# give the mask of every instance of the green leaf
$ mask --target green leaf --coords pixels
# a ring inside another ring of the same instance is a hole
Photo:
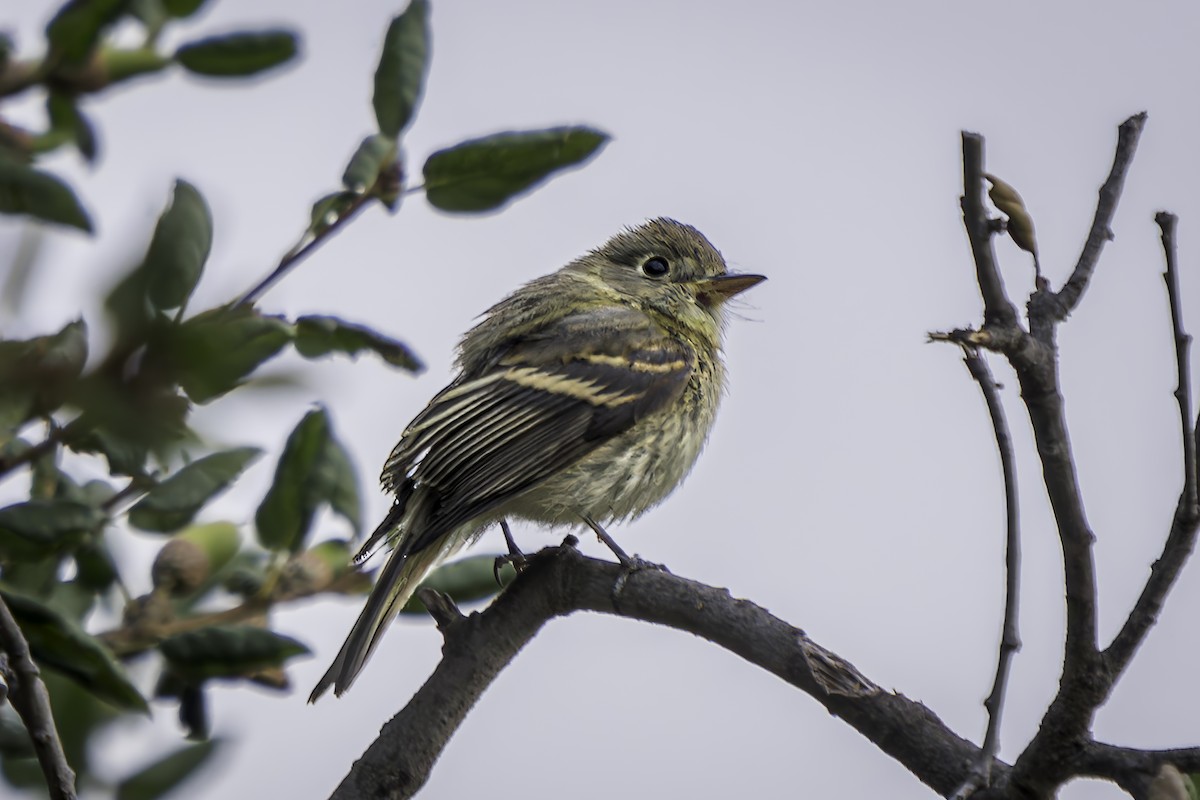
[[[448,595],[459,604],[474,602],[491,597],[515,578],[516,572],[512,564],[504,564],[499,571],[500,583],[497,583],[495,566],[497,555],[480,554],[461,559],[438,567],[422,582],[419,588],[431,588]],[[401,613],[416,614],[425,612],[425,605],[414,595],[403,608]]]
[[[241,625],[237,626],[212,626],[171,636],[159,643],[159,650],[167,660],[173,673],[192,683],[214,678],[247,677],[263,669],[279,666],[292,657],[309,654],[310,650],[297,640],[259,627]]]
[[[94,541],[84,543],[74,554],[77,571],[77,582],[82,586],[95,592],[102,593],[107,591],[119,577],[116,561],[102,537],[96,537]]]
[[[87,436],[72,445],[74,451],[102,454],[106,459],[110,474],[130,476],[141,475],[145,470],[145,464],[149,456],[149,444],[144,441],[136,441],[118,435],[111,431],[101,429],[91,431]]]
[[[384,168],[395,162],[397,151],[396,140],[380,134],[375,134],[364,139],[349,162],[342,179],[345,187],[356,194],[363,194],[373,186]]]
[[[311,210],[311,218],[309,230],[312,234],[317,235],[322,233],[336,222],[359,198],[354,192],[346,191],[340,191],[333,193],[327,194],[315,202]]]
[[[162,336],[151,342],[147,355],[152,364],[177,374],[181,386],[196,403],[204,403],[232,390],[264,362],[276,355],[293,337],[293,327],[280,318],[261,314],[250,305],[220,307],[206,311],[170,329]]]
[[[122,709],[150,713],[147,703],[128,678],[123,669],[99,640],[80,629],[75,623],[40,601],[6,588],[0,588],[0,594],[20,625],[36,660],[45,667],[53,669],[77,683],[98,698]]]
[[[60,53],[69,61],[78,62],[90,53],[97,43],[103,30],[121,16],[129,5],[129,0],[69,0],[55,15],[47,25],[46,36],[53,49]]]
[[[427,0],[412,0],[405,11],[393,19],[385,35],[384,44],[374,81],[373,107],[380,132],[387,138],[396,139],[409,124],[421,96],[429,61],[429,6]]]
[[[212,245],[213,229],[210,211],[204,199],[193,185],[181,179],[175,182],[172,201],[159,218],[143,263],[149,300],[159,309],[169,309],[182,306],[191,294],[198,282]]]
[[[557,171],[583,163],[595,154],[609,139],[607,134],[585,127],[563,127],[543,130],[501,133],[473,140],[436,152],[429,157],[423,168],[426,197],[434,207],[450,212],[482,212],[498,208],[519,194],[533,188]]]
[[[0,560],[37,560],[79,544],[86,534],[102,526],[106,520],[105,515],[97,509],[79,502],[68,500],[32,500],[0,508]]]
[[[261,544],[271,550],[297,552],[303,548],[316,510],[323,503],[329,503],[332,509],[346,518],[357,530],[359,526],[357,479],[343,447],[332,434],[327,413],[319,408],[308,413],[290,434],[280,458],[273,482],[256,513],[256,524]]]
[[[35,415],[47,413],[56,409],[63,403],[86,363],[88,352],[87,328],[83,320],[75,320],[56,334],[15,341],[0,341],[0,426],[14,429]]]
[[[202,507],[217,494],[229,486],[253,460],[262,453],[256,447],[243,447],[210,454],[186,466],[152,489],[129,510],[129,522],[133,526],[146,531],[171,532],[188,524]]]
[[[309,315],[297,318],[296,327],[295,349],[307,359],[318,358],[336,352],[344,353],[354,357],[364,350],[374,352],[389,364],[415,372],[421,372],[425,367],[404,343],[379,333],[368,327],[348,322],[337,317],[320,315]]]
[[[162,0],[162,5],[167,14],[176,18],[185,18],[192,15],[203,6],[206,0]]]
[[[361,503],[358,487],[358,478],[350,456],[342,443],[334,437],[331,430],[327,430],[325,446],[317,463],[313,477],[317,496],[328,502],[331,509],[350,523],[356,536],[361,534]]]
[[[46,221],[75,227],[87,232],[92,232],[92,223],[69,186],[54,176],[8,159],[0,158],[0,213],[11,214],[24,214]]]
[[[175,51],[175,59],[186,69],[196,74],[214,77],[235,77],[250,76],[283,64],[292,59],[298,52],[296,33],[285,30],[268,30],[257,32],[241,32],[202,39],[182,45]]]
[[[69,402],[81,410],[80,427],[91,433],[68,440],[68,447],[86,452],[99,451],[120,462],[119,469],[126,474],[139,475],[144,451],[166,456],[169,446],[193,435],[185,424],[192,405],[169,380],[172,372],[151,361],[151,352],[148,348],[131,379],[124,378],[120,372],[120,361],[112,368],[94,371],[77,382]]]
[[[63,92],[51,91],[47,97],[47,112],[52,130],[60,130],[68,133],[87,162],[94,163],[97,153],[97,146],[94,129],[91,124],[81,112],[75,98]]]
[[[118,783],[115,795],[116,800],[156,800],[168,794],[182,784],[198,770],[207,763],[218,747],[220,740],[214,739],[185,746],[151,763],[136,773]]]

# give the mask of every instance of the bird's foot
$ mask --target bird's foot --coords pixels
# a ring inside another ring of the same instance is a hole
[[[497,584],[503,586],[507,582],[502,580],[500,573],[504,566],[512,565],[516,573],[522,572],[530,564],[530,557],[523,553],[516,544],[506,519],[501,519],[499,523],[505,538],[509,553],[496,557],[493,567],[494,575]]]
[[[668,571],[664,565],[648,561],[635,554],[631,557],[611,538],[600,524],[587,515],[581,515],[582,519],[596,534],[600,541],[604,543],[614,554],[620,563],[621,568],[612,590],[612,600],[615,609],[620,613],[619,600],[628,580],[635,572],[646,570]]]

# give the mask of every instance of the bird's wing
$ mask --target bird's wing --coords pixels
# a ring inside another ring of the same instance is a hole
[[[602,308],[575,313],[515,342],[495,355],[486,367],[464,376],[439,394],[408,428],[384,466],[383,486],[404,497],[419,486],[434,497],[426,523],[406,532],[398,547],[411,554],[420,551],[449,530],[498,506],[574,462],[647,415],[669,406],[682,393],[696,360],[691,347],[667,333],[644,313],[632,308]]]

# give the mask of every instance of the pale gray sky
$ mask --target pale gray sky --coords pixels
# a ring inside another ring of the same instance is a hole
[[[388,506],[372,479],[405,423],[448,378],[453,342],[479,312],[523,281],[554,269],[626,225],[667,214],[700,227],[735,267],[771,276],[746,296],[727,338],[732,385],[709,447],[688,482],[659,509],[613,534],[628,550],[758,602],[851,661],[876,682],[925,703],[964,737],[981,739],[1002,611],[1003,491],[983,401],[953,348],[924,344],[926,332],[979,322],[980,305],[958,209],[961,128],[986,134],[989,169],[1019,187],[1035,217],[1046,274],[1059,286],[1078,256],[1122,119],[1145,108],[1151,114],[1101,266],[1082,306],[1060,334],[1067,408],[1099,560],[1102,633],[1110,636],[1124,617],[1164,539],[1180,484],[1171,343],[1154,211],[1180,213],[1185,317],[1200,332],[1200,197],[1197,14],[1192,2],[953,2],[733,3],[434,0],[433,63],[425,100],[405,145],[414,171],[432,149],[502,129],[589,122],[616,137],[595,162],[488,218],[447,218],[413,197],[395,218],[371,210],[262,301],[269,312],[336,312],[406,338],[431,366],[416,380],[365,360],[311,366],[303,393],[217,407],[200,415],[206,431],[229,442],[277,445],[312,400],[326,403],[362,471],[371,518]],[[931,791],[805,695],[704,641],[627,621],[583,615],[551,624],[490,689],[444,754],[424,796],[626,797],[932,797]],[[98,243],[58,234],[13,335],[47,331],[80,313],[98,318],[91,296],[138,250],[176,175],[196,182],[214,208],[217,241],[196,305],[219,303],[250,285],[300,233],[311,201],[336,185],[347,156],[372,126],[369,86],[383,31],[400,2],[215,2],[180,37],[281,22],[304,31],[303,61],[284,72],[236,90],[174,75],[87,102],[102,134],[103,160],[91,173],[66,156],[49,164],[73,177],[97,218]],[[307,707],[304,698],[346,634],[359,602],[318,602],[278,614],[277,627],[310,643],[317,655],[291,669],[298,691],[286,697],[240,688],[213,691],[214,733],[232,740],[223,765],[187,797],[325,796],[437,662],[440,639],[427,622],[396,625],[348,696]],[[1014,380],[993,358],[1018,447],[1024,540],[1022,651],[1016,658],[999,755],[1012,760],[1028,740],[1056,687],[1063,623],[1060,553]],[[1193,565],[1095,727],[1098,737],[1131,746],[1196,745],[1195,620],[1200,580]],[[160,709],[152,728],[114,732],[111,757],[142,759],[177,741],[172,711]],[[213,513],[248,521],[273,467],[264,459]],[[26,1],[0,12],[25,49],[35,46],[53,3]],[[1019,303],[1032,285],[1028,258],[1004,240],[998,246],[1009,289]],[[1069,800],[1122,797],[1113,787],[1081,782],[1063,791]],[[560,536],[520,530],[527,549]],[[17,226],[1,222],[0,250],[13,246]]]

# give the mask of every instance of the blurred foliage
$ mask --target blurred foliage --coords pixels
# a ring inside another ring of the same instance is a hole
[[[381,31],[382,50],[369,92],[378,129],[361,138],[341,177],[310,209],[295,209],[301,236],[267,277],[241,297],[209,309],[188,309],[219,229],[197,181],[177,179],[139,262],[117,277],[103,300],[107,320],[80,320],[28,340],[0,339],[0,482],[29,476],[28,499],[0,508],[0,596],[18,621],[44,676],[65,750],[80,784],[123,800],[149,800],[164,796],[210,762],[215,750],[206,692],[213,680],[288,689],[289,660],[309,652],[304,644],[272,629],[271,610],[280,602],[317,595],[365,592],[371,581],[350,560],[362,529],[359,474],[326,409],[293,410],[299,421],[275,458],[275,477],[254,515],[254,526],[214,519],[207,506],[261,459],[259,447],[214,447],[190,427],[191,411],[241,389],[267,363],[289,349],[308,359],[370,352],[392,367],[419,373],[423,364],[401,340],[329,313],[291,319],[258,308],[259,297],[313,249],[370,204],[396,211],[402,196],[421,191],[434,208],[459,213],[494,211],[561,170],[587,161],[606,144],[607,135],[585,127],[498,133],[441,149],[423,164],[424,186],[408,187],[401,139],[416,117],[429,66],[429,2],[414,0]],[[69,0],[50,17],[41,43],[29,45],[0,35],[0,214],[24,216],[34,224],[92,233],[94,213],[128,198],[82,198],[67,179],[40,166],[48,154],[74,150],[84,162],[102,168],[102,139],[80,101],[137,77],[185,72],[228,83],[263,73],[277,75],[302,52],[296,32],[278,28],[190,36],[205,0]],[[174,705],[191,744],[163,746],[162,755],[116,777],[90,761],[93,744],[116,721],[146,714],[151,706],[143,673],[135,682],[126,669],[131,659],[157,652],[152,701]],[[10,707],[0,703],[0,774],[13,788],[45,787],[23,724]],[[490,556],[477,556],[436,571],[429,583],[463,601],[489,598],[499,588]],[[119,538],[147,534],[161,541],[145,595],[130,596],[126,585],[143,585],[115,555]],[[17,101],[44,104],[44,125],[28,130],[7,121],[5,105]],[[22,280],[39,264],[24,251],[3,266]],[[187,40],[169,53],[161,48],[162,31],[177,26]],[[339,539],[315,528],[344,525],[350,535]],[[108,477],[80,483],[75,473]],[[141,31],[141,42],[129,47],[130,31]],[[322,506],[334,515],[317,526]],[[124,32],[119,45],[110,34],[119,25]],[[108,336],[92,339],[105,322]]]

